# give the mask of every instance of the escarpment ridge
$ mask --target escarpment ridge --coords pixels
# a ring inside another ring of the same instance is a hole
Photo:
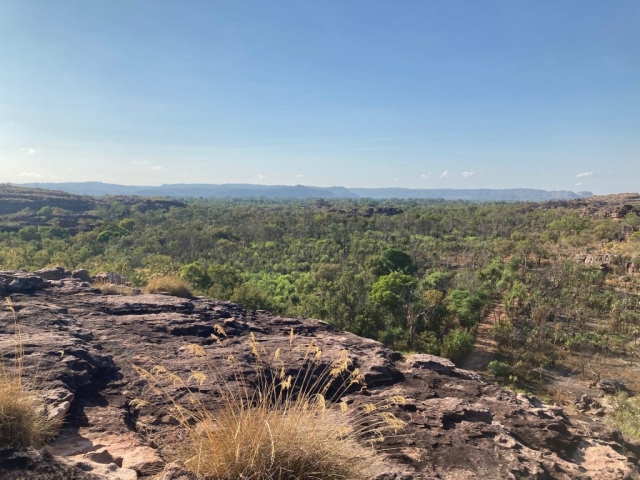
[[[165,480],[196,478],[175,460],[166,440],[180,432],[168,412],[168,399],[151,393],[146,382],[136,371],[136,366],[148,370],[159,364],[184,379],[202,368],[203,357],[195,356],[190,346],[196,344],[225,379],[234,377],[225,360],[231,354],[251,378],[251,334],[267,352],[289,345],[291,330],[300,342],[317,342],[327,359],[336,358],[344,349],[365,378],[366,388],[348,393],[350,402],[400,395],[406,402],[393,407],[393,413],[407,423],[401,436],[388,438],[389,452],[376,455],[379,466],[372,478],[379,480],[458,479],[640,479],[640,446],[591,419],[570,416],[560,407],[542,404],[538,399],[500,389],[473,372],[462,370],[446,359],[428,355],[402,356],[377,342],[333,329],[323,321],[275,316],[263,311],[249,312],[231,303],[202,298],[185,299],[166,295],[106,296],[84,279],[63,275],[50,280],[24,272],[0,272],[0,294],[11,298],[20,325],[24,351],[24,378],[45,397],[48,414],[64,419],[64,426],[55,440],[42,450],[0,450],[0,479],[143,479],[158,475]],[[9,365],[15,342],[13,315],[8,308],[0,309],[0,349]],[[205,395],[215,390],[211,377],[197,387]],[[303,368],[294,358],[292,368]],[[180,401],[180,389],[174,393]]]

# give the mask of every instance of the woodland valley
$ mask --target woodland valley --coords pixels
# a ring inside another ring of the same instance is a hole
[[[536,397],[549,406],[555,403],[570,413],[615,429],[630,439],[640,436],[639,368],[640,348],[640,194],[626,194],[540,202],[502,202],[480,203],[431,199],[186,199],[126,196],[94,197],[5,185],[0,187],[0,270],[34,272],[61,267],[68,272],[85,270],[101,297],[136,303],[155,282],[167,282],[154,291],[167,291],[186,298],[220,301],[253,314],[321,320],[332,332],[347,332],[379,342],[408,361],[428,354],[452,360],[452,368],[476,371],[485,379],[515,393]],[[534,478],[580,478],[553,474]]]

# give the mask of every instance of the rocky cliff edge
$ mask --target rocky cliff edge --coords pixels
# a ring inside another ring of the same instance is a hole
[[[225,374],[225,359],[231,354],[250,371],[251,355],[248,339],[252,333],[268,352],[288,344],[291,329],[303,341],[316,340],[328,359],[346,348],[354,364],[364,374],[367,388],[349,394],[352,401],[402,395],[407,403],[394,407],[394,413],[408,423],[400,437],[390,439],[390,452],[380,455],[375,480],[462,479],[640,479],[638,446],[591,419],[571,417],[558,406],[545,405],[535,398],[515,394],[493,385],[476,373],[459,369],[447,360],[427,355],[404,357],[377,342],[335,330],[320,320],[278,317],[265,312],[248,312],[234,304],[202,298],[185,299],[164,295],[106,296],[82,279],[69,277],[51,280],[23,272],[0,272],[0,294],[11,298],[20,323],[25,353],[25,380],[44,394],[49,415],[64,419],[64,426],[54,442],[42,450],[0,450],[0,479],[23,479],[133,480],[153,477],[165,480],[194,478],[171,458],[165,439],[180,432],[167,411],[168,403],[161,397],[149,397],[148,384],[135,372],[134,366],[150,369],[159,364],[185,379],[199,368],[188,345],[201,345],[208,360]],[[12,312],[5,306],[0,308],[0,352],[13,352],[15,338]],[[215,388],[205,383],[198,388],[204,393]],[[140,405],[133,400],[151,398],[150,404]],[[213,338],[222,326],[227,337]]]

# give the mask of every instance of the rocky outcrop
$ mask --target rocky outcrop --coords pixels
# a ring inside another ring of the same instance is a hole
[[[72,272],[71,272],[60,266],[55,267],[42,269],[34,272],[34,275],[38,276],[47,280],[61,280],[72,276]]]
[[[318,320],[279,317],[265,312],[248,312],[233,304],[201,298],[185,299],[163,295],[107,296],[75,277],[48,281],[33,275],[3,272],[0,277],[33,278],[22,285],[33,287],[25,291],[12,290],[11,297],[20,322],[25,351],[25,379],[31,379],[44,396],[51,415],[66,411],[66,423],[57,439],[42,452],[0,452],[0,478],[14,478],[17,464],[31,474],[26,478],[131,479],[137,478],[194,479],[181,463],[164,464],[174,459],[166,447],[168,438],[176,438],[180,430],[167,412],[168,400],[154,394],[136,372],[134,366],[150,369],[159,364],[184,379],[213,365],[223,377],[233,381],[234,376],[225,359],[232,354],[252,383],[251,350],[248,341],[252,333],[266,352],[288,346],[291,329],[300,343],[317,342],[327,359],[336,358],[344,348],[364,376],[368,388],[348,393],[347,400],[356,404],[401,394],[407,402],[393,407],[393,412],[408,423],[401,436],[387,438],[388,453],[379,453],[374,478],[378,480],[463,479],[640,479],[637,449],[593,418],[571,417],[559,407],[543,404],[534,398],[509,392],[493,385],[474,372],[458,369],[448,360],[426,354],[406,358],[375,341],[337,330]],[[12,351],[14,338],[11,311],[0,311],[0,351]],[[197,389],[204,393],[216,390],[209,377]],[[293,370],[301,367],[302,359],[294,356],[290,364]],[[179,401],[185,394],[177,386],[173,393]],[[204,395],[204,400],[213,402],[216,395]],[[194,355],[193,344],[203,356]]]
[[[47,280],[46,280],[39,276],[20,271],[9,272],[5,271],[0,271],[0,295],[6,296],[5,295],[18,292],[30,292],[43,289],[51,285]]]
[[[553,209],[560,207],[578,210],[582,216],[598,219],[607,218],[623,219],[629,215],[640,215],[640,194],[636,193],[618,194],[593,196],[567,201],[549,201],[544,204],[542,208]]]
[[[56,227],[64,229],[73,234],[80,232],[92,230],[102,224],[102,219],[93,212],[99,206],[114,203],[141,212],[164,209],[168,210],[172,208],[185,208],[186,204],[175,199],[142,197],[136,196],[116,196],[105,198],[98,198],[85,195],[77,195],[60,191],[41,188],[27,188],[4,184],[0,184],[0,231],[17,232],[26,227]]]
[[[79,269],[73,271],[71,276],[83,282],[92,283],[92,278],[88,271],[84,269]]]
[[[72,212],[84,212],[95,208],[96,202],[93,198],[86,196],[75,195],[60,191],[31,188],[18,187],[5,184],[0,184],[0,215],[5,215],[15,213],[25,209],[36,211],[44,207],[49,207],[56,208]]]

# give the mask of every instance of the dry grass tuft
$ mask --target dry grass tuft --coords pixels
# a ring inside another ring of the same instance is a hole
[[[236,372],[235,387],[225,382],[211,367],[208,374],[196,371],[185,382],[160,366],[148,371],[135,367],[141,375],[149,381],[155,392],[168,396],[173,404],[173,413],[187,432],[190,441],[184,458],[187,466],[201,478],[211,480],[355,480],[365,478],[372,458],[372,446],[382,443],[387,435],[395,435],[405,424],[388,410],[391,405],[405,402],[401,396],[388,398],[374,407],[349,405],[340,399],[352,386],[362,384],[362,375],[354,368],[346,351],[332,361],[321,365],[322,352],[314,343],[297,348],[292,340],[286,353],[281,348],[268,355],[252,335],[250,346],[256,361],[257,385],[249,385],[234,357],[227,359]],[[207,410],[190,385],[198,388],[212,379],[217,388],[221,401],[219,409]],[[303,359],[303,369],[292,370],[287,366],[292,354]],[[180,404],[170,392],[172,388],[190,392]]]
[[[20,331],[15,311],[9,298],[6,305],[13,314],[16,331],[16,340],[14,362],[14,368],[8,368],[3,361],[0,365],[0,448],[11,448],[40,447],[55,435],[58,425],[47,417],[43,403],[37,395],[24,385],[22,376],[24,356]]]
[[[134,295],[134,289],[129,286],[110,283],[102,283],[98,282],[93,285],[97,288],[100,289],[103,294],[108,295]]]
[[[150,279],[145,290],[148,293],[168,293],[172,295],[184,298],[193,298],[193,293],[190,285],[180,278],[172,276],[158,276]]]
[[[38,397],[26,389],[19,381],[3,378],[0,387],[0,448],[11,448],[40,447],[54,436],[58,427],[46,417],[44,410],[44,406]]]

